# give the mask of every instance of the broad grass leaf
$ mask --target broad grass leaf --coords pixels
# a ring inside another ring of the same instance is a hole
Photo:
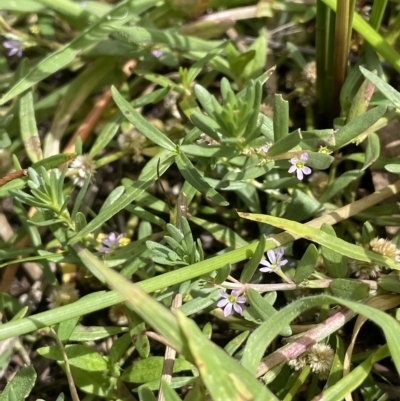
[[[373,262],[396,270],[400,270],[400,264],[395,262],[394,260],[363,248],[349,243],[341,239],[325,233],[321,230],[312,227],[288,220],[268,215],[254,214],[240,212],[238,213],[241,217],[261,223],[268,224],[287,231],[298,236],[315,242],[337,252],[354,259],[369,262]]]

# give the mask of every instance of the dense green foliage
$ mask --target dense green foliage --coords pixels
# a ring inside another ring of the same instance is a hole
[[[398,126],[400,99],[396,77],[400,70],[398,1],[318,0],[314,1],[174,0],[73,1],[69,0],[0,0],[0,25],[3,49],[0,59],[0,261],[2,272],[0,287],[0,400],[48,399],[165,400],[169,401],[292,400],[390,399],[396,379],[381,372],[400,371],[399,281],[400,245],[398,206],[393,198],[400,190],[400,182],[391,179],[400,173]]]

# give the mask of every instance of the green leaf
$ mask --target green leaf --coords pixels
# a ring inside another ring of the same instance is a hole
[[[273,126],[274,136],[274,143],[278,142],[279,140],[283,138],[288,134],[289,120],[289,110],[288,101],[283,100],[282,95],[279,94],[275,95],[274,104]]]
[[[285,211],[284,217],[289,220],[302,221],[319,214],[324,211],[323,205],[317,200],[298,189],[294,189],[292,194],[291,201],[287,207]]]
[[[20,368],[14,376],[11,381],[9,381],[0,395],[0,401],[22,401],[28,397],[35,384],[36,378],[36,373],[33,366],[25,366]]]
[[[301,133],[299,129],[282,137],[271,146],[268,151],[268,156],[273,157],[278,156],[295,148],[299,144],[302,139]]]
[[[221,107],[220,105],[216,111],[215,108],[215,97],[208,92],[204,87],[198,84],[197,83],[194,87],[194,92],[196,96],[197,99],[201,105],[208,115],[209,117],[213,117],[217,113],[219,114],[221,111]],[[226,82],[223,79],[222,82]],[[214,103],[213,101],[214,98]]]
[[[333,149],[338,149],[348,144],[378,121],[386,112],[386,106],[378,106],[353,119],[343,127],[340,128],[336,135],[336,145]]]
[[[306,163],[306,165],[318,170],[323,170],[328,168],[332,163],[334,159],[333,157],[328,154],[313,152],[309,152],[308,155],[308,159]]]
[[[117,89],[113,85],[112,90],[112,95],[114,100],[119,108],[121,112],[129,122],[135,126],[135,128],[145,136],[156,144],[170,151],[176,151],[176,145],[166,136],[160,131],[156,128],[150,123],[127,102],[121,95]]]
[[[200,73],[203,68],[217,55],[221,53],[224,48],[225,48],[226,44],[224,41],[222,44],[208,52],[205,56],[192,65],[189,69],[187,75],[187,79],[189,84],[193,82],[197,77]]]
[[[217,122],[213,119],[207,116],[196,110],[195,110],[191,116],[191,120],[194,125],[201,131],[213,138],[214,140],[219,142],[221,140],[219,133],[221,129]]]
[[[247,299],[250,305],[257,313],[264,322],[269,320],[269,318],[277,313],[277,310],[255,290],[250,288],[246,291]],[[289,325],[283,327],[279,334],[283,336],[288,336],[292,335],[292,331]]]
[[[76,155],[76,153],[65,153],[63,154],[59,154],[45,158],[33,164],[30,168],[31,168],[37,171],[40,171],[40,167],[44,167],[47,170],[54,169],[52,168],[57,168],[62,164],[66,163],[73,159]]]
[[[286,231],[299,237],[315,242],[343,255],[354,259],[369,262],[373,262],[396,270],[400,270],[400,264],[395,262],[393,259],[387,257],[365,249],[363,247],[351,244],[339,238],[336,238],[316,228],[288,220],[268,215],[254,214],[238,212],[241,217],[261,223],[268,224]]]
[[[338,193],[340,191],[348,187],[351,183],[360,178],[364,173],[359,170],[350,170],[342,174],[333,181],[326,189],[322,195],[319,200],[321,203],[325,203]]]
[[[339,252],[337,252],[323,246],[321,246],[321,253],[324,263],[324,265],[327,270],[330,277],[335,278],[341,278],[346,277],[348,270],[347,261],[345,257]],[[324,223],[321,227],[322,231],[333,237],[336,237],[336,233],[332,226]]]
[[[308,278],[314,271],[318,261],[319,255],[318,251],[314,244],[310,244],[301,259],[298,263],[295,272],[294,279],[293,279],[296,284],[300,284],[300,283]]]
[[[249,283],[257,269],[264,254],[266,246],[266,239],[264,235],[262,235],[257,245],[257,247],[254,253],[244,267],[240,277],[240,283]]]
[[[175,391],[175,390],[172,389],[171,385],[166,382],[167,381],[162,380],[161,385],[163,393],[164,396],[166,401],[181,401],[181,399]]]
[[[113,341],[113,343],[110,350],[110,363],[112,364],[116,364],[123,355],[128,348],[132,343],[131,337],[130,333],[125,333],[125,334],[118,338],[117,340]]]
[[[94,341],[109,337],[114,336],[126,330],[127,329],[122,327],[106,326],[87,326],[77,325],[69,338],[70,341],[76,341],[81,342]]]
[[[360,66],[361,73],[371,82],[375,85],[386,98],[391,101],[396,108],[400,108],[400,93],[382,79],[375,74]]]
[[[347,116],[347,120],[348,122],[360,115],[361,115],[367,111],[372,96],[374,92],[375,86],[368,80],[366,78],[357,91],[351,103],[351,106]]]
[[[367,145],[366,148],[364,165],[363,166],[361,170],[362,171],[366,169],[374,163],[376,162],[380,155],[380,139],[378,135],[373,132],[368,135]]]
[[[222,181],[232,181],[234,182],[240,180],[248,180],[256,178],[266,174],[273,168],[275,164],[273,161],[261,166],[257,164],[252,164],[249,158],[248,160],[250,161],[248,166],[245,167],[239,171],[230,171],[223,177]],[[257,157],[253,159],[258,160]]]
[[[255,51],[255,56],[248,62],[244,68],[240,73],[240,79],[246,81],[258,77],[263,71],[265,67],[266,63],[268,46],[267,41],[267,33],[264,29],[260,29],[257,37],[255,40],[248,48],[249,51]]]
[[[162,367],[164,362],[164,358],[160,356],[151,356],[147,358],[137,361],[126,369],[124,371],[121,377],[125,382],[132,383],[146,383],[150,381],[159,379],[161,377]],[[185,371],[193,369],[193,364],[183,359],[179,358],[175,360],[173,368],[174,373]]]
[[[377,281],[379,286],[380,287],[387,291],[392,292],[399,294],[400,294],[400,283],[399,276],[396,274],[391,273],[385,276],[379,277]]]
[[[113,29],[113,36],[117,39],[123,40],[123,41],[140,45],[150,45],[163,44],[168,46],[173,49],[189,51],[199,51],[208,52],[222,45],[225,42],[219,41],[215,41],[205,40],[190,36],[181,35],[169,30],[147,29],[140,26],[126,27],[114,26],[114,20],[113,23],[108,25]]]
[[[79,321],[79,317],[74,317],[76,318],[65,320],[60,323],[57,329],[57,335],[59,339],[61,342],[68,341],[74,330],[78,321]]]
[[[333,129],[323,129],[325,130],[302,131],[301,133],[302,139],[300,143],[301,148],[307,150],[312,150],[317,149],[321,146],[327,146],[329,149],[335,145],[335,135]]]
[[[40,139],[37,128],[37,125],[35,116],[33,94],[31,89],[28,89],[22,93],[21,93],[19,101],[19,118],[21,135],[26,152],[31,162],[35,163],[43,158]],[[24,59],[20,66],[20,72],[26,73],[28,68],[27,59]]]
[[[98,353],[90,348],[90,347],[78,344],[74,344],[72,345],[68,345],[64,348],[70,365],[89,372],[101,371],[105,371],[107,368],[107,363],[105,359]],[[41,355],[47,358],[59,361],[63,361],[63,356],[61,350],[56,346],[51,346],[49,347],[43,347],[38,349],[37,352]]]
[[[385,165],[385,169],[389,172],[396,174],[400,174],[400,163],[398,164],[387,164]]]
[[[352,300],[356,301],[360,301],[368,297],[370,289],[369,285],[358,280],[344,279],[339,278],[332,280],[330,287],[329,287],[333,295],[340,298]]]
[[[377,350],[364,361],[356,367],[349,373],[343,377],[341,377],[339,381],[332,383],[332,385],[325,389],[319,396],[323,398],[324,401],[336,401],[339,399],[343,399],[350,394],[357,390],[369,377],[372,369],[380,360],[391,356],[391,352],[386,344]],[[397,369],[399,371],[398,366]]]
[[[184,153],[180,152],[175,158],[178,167],[182,175],[192,186],[219,205],[224,206],[230,205],[214,188],[213,188],[208,184],[196,169]]]

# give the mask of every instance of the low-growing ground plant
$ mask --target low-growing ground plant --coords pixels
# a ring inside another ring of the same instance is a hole
[[[87,1],[0,0],[0,30],[2,49],[0,56],[0,269],[0,400],[111,400],[222,401],[396,399],[400,373],[400,259],[399,212],[396,197],[400,191],[399,122],[400,96],[397,77],[400,71],[398,2],[393,0],[214,1],[146,0]]]

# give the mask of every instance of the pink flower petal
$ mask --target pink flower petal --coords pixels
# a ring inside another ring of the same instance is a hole
[[[302,153],[300,157],[300,160],[304,162],[306,162],[308,159],[308,154],[306,153]]]
[[[217,303],[217,307],[218,307],[222,308],[226,306],[229,302],[227,299],[223,299],[221,300]]]
[[[296,172],[298,180],[302,180],[303,178],[303,173],[301,169],[297,169],[297,172]]]
[[[276,260],[276,255],[274,251],[273,250],[269,250],[267,253],[268,258],[269,260],[272,264],[276,262],[277,258]]]
[[[224,309],[223,313],[225,317],[229,316],[232,312],[232,304],[230,303],[228,303]]]
[[[239,314],[242,314],[243,310],[241,306],[237,304],[233,304],[235,305],[233,306],[235,311]]]

